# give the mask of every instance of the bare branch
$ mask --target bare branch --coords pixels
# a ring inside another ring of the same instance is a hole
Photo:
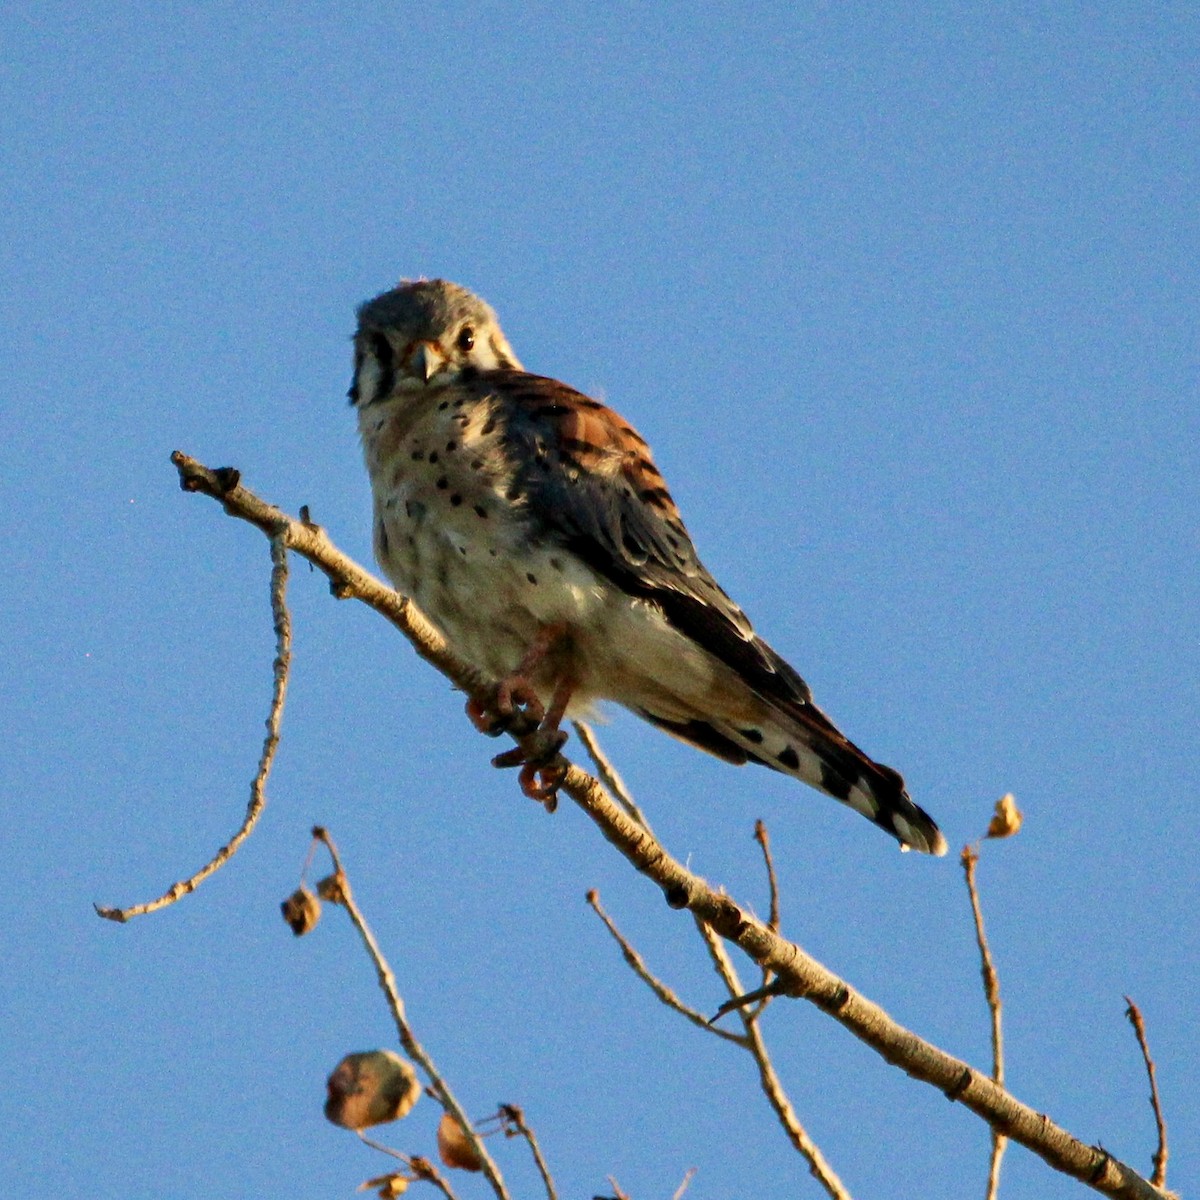
[[[572,724],[581,742],[596,768],[599,778],[630,816],[634,820],[650,832],[651,827],[644,813],[637,804],[627,786],[603,750],[590,726],[582,721],[573,721]]]
[[[586,899],[621,948],[625,960],[638,977],[642,979],[662,1003],[680,1014],[696,1026],[723,1039],[745,1046],[745,1039],[713,1025],[703,1014],[687,1005],[677,996],[673,990],[651,973],[640,954],[623,935],[601,905],[596,889],[592,889],[587,894]]]
[[[696,926],[731,997],[731,1008],[736,1008],[744,1030],[744,1045],[756,1063],[762,1090],[794,1149],[804,1158],[812,1175],[833,1200],[852,1200],[851,1195],[797,1115],[778,1075],[762,1035],[760,1021],[763,1006],[750,1007],[759,997],[755,995],[744,1003],[741,979],[729,954],[727,945],[707,923],[696,917]]]
[[[976,882],[976,866],[979,856],[978,847],[964,846],[961,857],[973,915],[976,936],[981,958],[981,968],[985,997],[990,1013],[993,1060],[992,1080],[999,1086],[1004,1086],[1004,1060],[1001,1016],[1002,1010],[998,978],[986,936]],[[997,1200],[1001,1163],[1007,1143],[1005,1135],[993,1126],[986,1200]]]
[[[781,919],[778,883],[771,851],[768,831],[764,821],[758,819],[755,823],[755,839],[761,847],[768,880],[769,898],[768,926],[774,933],[780,933]],[[769,989],[774,975],[765,967],[762,971],[762,1000],[755,1014],[758,1015],[765,1011],[777,994]]]
[[[742,997],[745,992],[740,977],[724,943],[712,928],[698,916],[693,914],[694,923],[698,932],[705,944],[718,975],[721,979],[731,997]],[[751,1017],[755,1014],[744,1014]],[[709,1024],[714,1024],[710,1019]]]
[[[526,1123],[523,1110],[519,1106],[512,1104],[501,1104],[500,1114],[510,1127],[509,1136],[522,1136],[527,1141],[546,1190],[548,1200],[558,1200],[556,1187],[533,1130]]]
[[[671,908],[686,909],[743,950],[754,962],[779,976],[780,990],[815,1004],[888,1061],[967,1107],[996,1129],[1034,1151],[1054,1169],[1079,1180],[1103,1194],[1134,1200],[1164,1200],[1165,1194],[1102,1148],[1086,1145],[973,1068],[915,1035],[796,945],[788,941],[683,866],[619,805],[600,782],[575,765],[566,762],[560,790],[576,803],[614,847],[640,872],[660,887]],[[172,457],[185,490],[203,492],[221,501],[227,513],[253,523],[270,535],[283,535],[288,547],[315,564],[332,580],[338,596],[355,596],[377,610],[407,635],[419,654],[465,690],[482,698],[489,682],[450,651],[442,638],[410,600],[399,596],[335,548],[320,528],[295,521],[240,486],[235,470],[214,472],[177,451]]]
[[[1126,1015],[1133,1026],[1146,1067],[1151,1089],[1151,1101],[1157,1129],[1158,1145],[1152,1161],[1154,1170],[1151,1182],[1154,1186],[1165,1189],[1168,1154],[1167,1131],[1157,1086],[1156,1067],[1149,1050],[1144,1020],[1138,1007],[1129,996],[1124,996],[1127,1006]]]
[[[185,491],[207,495],[219,501],[228,514],[255,525],[269,537],[281,538],[287,547],[317,567],[330,579],[332,593],[339,598],[356,598],[384,616],[409,640],[418,654],[468,693],[481,695],[490,681],[452,652],[440,634],[412,602],[375,577],[334,545],[320,526],[308,520],[297,520],[240,485],[240,473],[234,468],[211,469],[177,450],[170,456],[179,473],[181,487]]]
[[[714,1023],[730,1013],[751,1010],[747,1015],[756,1017],[763,1011],[766,1001],[789,993],[776,978],[769,983],[746,992],[737,994],[721,1004],[710,1021]]]
[[[574,765],[566,773],[562,788],[595,823],[602,833],[635,868],[659,885],[671,907],[688,909],[725,938],[738,944],[760,967],[770,967],[780,978],[781,990],[817,1005],[890,1063],[900,1066],[910,1075],[932,1085],[1044,1159],[1051,1166],[1107,1195],[1145,1200],[1163,1195],[1132,1169],[1101,1148],[1087,1146],[1040,1113],[1017,1100],[988,1077],[915,1035],[796,945],[785,940],[676,860],[650,835],[630,819],[597,782]]]
[[[234,854],[250,834],[266,805],[265,787],[278,746],[291,660],[291,623],[286,601],[288,570],[286,543],[281,536],[270,534],[270,549],[272,561],[271,598],[276,647],[273,669],[273,696],[266,724],[267,730],[256,774],[251,785],[251,795],[242,824],[234,835],[209,862],[187,879],[176,883],[157,899],[124,908],[94,906],[99,916],[119,923],[162,909],[194,891],[203,881],[222,867]]]
[[[596,889],[587,894],[588,901],[621,947],[625,960],[661,1001],[695,1024],[746,1049],[756,1060],[763,1089],[794,1148],[805,1158],[813,1175],[835,1200],[850,1200],[849,1194],[799,1120],[776,1073],[756,1022],[774,993],[763,989],[760,1003],[752,1013],[742,1013],[745,1033],[733,1035],[682,1002],[668,986],[651,973],[637,950],[624,937],[600,905]],[[580,722],[574,725],[605,784],[615,791],[620,804],[649,833],[651,827],[601,748],[591,729]],[[694,922],[716,968],[731,997],[742,997],[743,990],[740,978],[724,944],[698,916]],[[771,928],[778,933],[779,920],[778,887],[765,824],[761,820],[756,822],[755,837],[762,848],[769,880]],[[772,978],[769,969],[763,969],[764,985]]]
[[[728,1032],[682,1002],[671,989],[651,973],[639,953],[620,932],[600,904],[597,891],[593,889],[587,893],[587,900],[621,947],[625,960],[662,1002],[698,1026],[747,1050],[755,1060],[759,1070],[761,1086],[794,1148],[804,1157],[812,1174],[834,1200],[852,1200],[840,1180],[798,1118],[775,1071],[758,1025],[762,1009],[761,1005],[752,1012],[742,1012],[744,1033],[740,1035]],[[730,996],[739,996],[742,991],[741,981],[724,942],[697,916],[694,923]]]
[[[354,899],[336,847],[327,831],[321,827],[314,827],[312,835],[326,846],[333,861],[335,870],[336,895],[324,888],[321,895],[344,906],[361,938],[375,967],[380,985],[385,995],[403,1048],[411,1060],[421,1067],[429,1081],[433,1095],[443,1107],[459,1124],[479,1162],[483,1172],[499,1200],[510,1200],[498,1167],[487,1151],[462,1107],[424,1048],[417,1040],[407,1020],[405,1008],[390,967]]]

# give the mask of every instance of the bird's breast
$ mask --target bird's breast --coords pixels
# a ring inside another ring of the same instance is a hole
[[[694,709],[682,696],[707,694],[719,674],[717,665],[688,638],[671,628],[656,605],[634,598],[590,567],[529,515],[502,415],[481,402],[460,404],[452,397],[443,408],[441,400],[416,417],[401,412],[393,423],[368,408],[362,418],[363,443],[374,496],[374,541],[377,560],[395,587],[416,602],[461,656],[495,679],[513,673],[545,626],[561,625],[569,632],[560,650],[533,682],[548,701],[558,672],[572,675],[581,705],[600,697],[682,719]]]
[[[363,414],[363,444],[374,495],[374,541],[377,560],[396,588],[414,599],[464,657],[496,677],[515,669],[543,624],[585,624],[599,599],[600,585],[593,571],[538,536],[517,486],[517,470],[509,458],[502,418],[486,401],[464,402],[452,395],[431,406],[414,421],[403,414]]]

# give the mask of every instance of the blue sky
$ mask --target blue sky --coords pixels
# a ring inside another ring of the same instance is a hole
[[[688,923],[622,864],[570,804],[549,819],[494,770],[447,685],[370,613],[330,599],[319,575],[294,570],[295,671],[267,816],[234,863],[175,909],[119,929],[96,920],[90,904],[141,900],[191,872],[237,825],[262,736],[272,647],[262,536],[177,489],[170,450],[240,467],[249,486],[294,512],[304,502],[344,549],[369,562],[369,495],[345,393],[354,305],[406,275],[445,275],[489,298],[525,365],[609,399],[649,438],[707,564],[856,741],[902,772],[958,851],[1010,790],[1028,816],[1018,840],[986,846],[980,879],[1004,996],[1010,1087],[1075,1132],[1148,1172],[1154,1133],[1124,993],[1145,1011],[1172,1135],[1171,1185],[1198,1190],[1196,721],[1200,700],[1198,413],[1200,17],[1180,4],[602,6],[494,3],[471,6],[14,4],[0,18],[0,379],[0,490],[9,584],[0,594],[6,828],[0,1191],[18,1196],[82,1187],[91,1197],[341,1195],[387,1165],[321,1117],[324,1078],[344,1053],[394,1043],[371,973],[338,913],[297,944],[277,918],[317,820],[330,826],[398,976],[414,1026],[473,1114],[521,1103],[567,1196],[603,1193],[609,1173],[638,1199],[670,1195],[690,1166],[694,1198],[819,1193],[766,1114],[747,1061],[665,1013],[631,976],[582,899],[591,886],[662,975],[704,1010],[722,998]],[[751,829],[767,820],[781,876],[785,932],[937,1045],[986,1067],[988,1026],[958,863],[904,856],[863,820],[785,778],[724,766],[616,712],[602,737],[672,852],[761,912],[767,903]],[[982,1194],[988,1135],[978,1121],[893,1070],[803,1003],[777,1003],[765,1030],[801,1118],[856,1196]],[[1025,1151],[1009,1152],[1002,1194],[1011,1200],[1080,1194]],[[436,1105],[426,1100],[386,1139],[412,1153],[431,1152]],[[519,1194],[535,1183],[515,1145],[496,1150]]]

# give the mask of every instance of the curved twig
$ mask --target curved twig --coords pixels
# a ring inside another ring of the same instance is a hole
[[[850,1193],[798,1116],[776,1071],[762,1034],[760,1021],[763,1011],[763,1003],[753,1007],[737,1004],[737,1012],[744,1029],[745,1047],[754,1060],[759,1071],[760,1087],[793,1147],[808,1164],[809,1172],[833,1200],[853,1200]],[[725,943],[710,926],[697,917],[696,926],[706,945],[715,967],[732,999],[736,1001],[744,992],[742,982]]]
[[[751,1011],[739,1012],[744,1026],[743,1034],[732,1034],[686,1004],[665,984],[652,974],[637,950],[629,943],[599,904],[598,894],[593,888],[586,898],[620,946],[627,963],[665,1005],[674,1009],[692,1023],[745,1049],[755,1059],[762,1089],[794,1149],[805,1159],[811,1173],[833,1200],[852,1200],[851,1196],[798,1117],[775,1070],[758,1023],[772,996],[764,996]],[[636,822],[652,834],[649,822],[603,751],[590,727],[578,722],[576,728],[604,783],[614,792],[619,803]],[[743,990],[741,981],[724,944],[701,919],[695,918],[696,927],[731,998],[742,998]],[[755,835],[765,859],[770,893],[770,928],[778,933],[779,921],[778,887],[765,824],[756,821]],[[763,972],[764,983],[772,978],[769,969]]]
[[[706,1032],[744,1047],[748,1044],[745,1038],[712,1024],[704,1014],[684,1003],[671,988],[656,977],[649,969],[641,955],[622,934],[600,903],[597,889],[590,889],[586,896],[587,901],[620,947],[626,963],[663,1004],[677,1012],[690,1022]]]
[[[286,590],[288,574],[286,540],[281,533],[269,533],[272,566],[270,594],[276,643],[276,652],[273,667],[273,696],[266,724],[267,730],[256,774],[251,785],[251,795],[242,824],[233,836],[212,859],[187,879],[176,883],[157,899],[123,908],[94,905],[98,916],[120,923],[162,909],[194,891],[206,879],[222,867],[236,852],[252,831],[266,805],[265,785],[278,747],[291,660],[291,624],[286,602]]]

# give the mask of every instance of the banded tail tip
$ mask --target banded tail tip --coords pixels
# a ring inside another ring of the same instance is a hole
[[[912,849],[938,857],[944,856],[948,850],[947,840],[935,823],[920,810],[923,820],[918,825],[911,822],[898,812],[889,813],[889,817],[903,852]]]

